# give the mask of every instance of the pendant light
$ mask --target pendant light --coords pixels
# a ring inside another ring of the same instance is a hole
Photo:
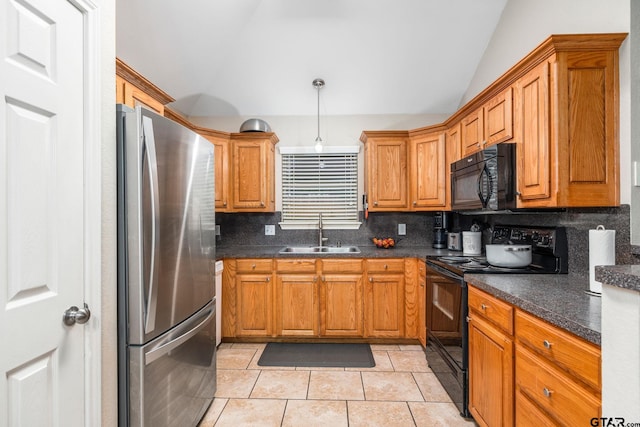
[[[317,153],[321,153],[323,150],[323,142],[320,136],[320,90],[325,84],[324,80],[320,78],[315,78],[312,83],[317,90],[317,101],[318,105],[317,126],[318,130],[317,137],[315,141],[315,145],[314,148]]]

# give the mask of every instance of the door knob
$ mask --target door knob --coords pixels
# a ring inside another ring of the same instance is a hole
[[[90,319],[91,313],[86,303],[84,303],[84,307],[79,309],[78,307],[74,306],[71,307],[64,312],[63,319],[64,324],[68,326],[72,326],[76,323],[81,324],[85,323]]]

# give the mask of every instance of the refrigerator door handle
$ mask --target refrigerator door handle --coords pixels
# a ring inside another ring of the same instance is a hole
[[[148,288],[148,298],[146,305],[145,334],[152,332],[155,328],[157,305],[157,283],[158,275],[157,271],[158,267],[157,263],[159,247],[159,192],[157,162],[153,129],[153,123],[150,117],[143,116],[143,144],[146,154],[148,165],[150,187],[151,209],[151,226],[152,230],[151,234],[152,240],[151,246],[149,279]]]
[[[150,349],[144,353],[144,364],[148,365],[182,344],[187,341],[203,329],[215,314],[215,300],[213,300],[203,309],[198,313],[195,314],[193,319],[187,325],[181,324],[170,334],[157,342],[152,344]],[[193,323],[197,323],[195,327],[190,328]],[[215,341],[215,336],[211,338]]]

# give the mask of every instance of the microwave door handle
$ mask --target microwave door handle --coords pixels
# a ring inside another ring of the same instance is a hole
[[[484,169],[487,175],[488,181],[488,194],[483,204],[485,208],[493,195],[493,178],[486,165],[485,163],[485,167]]]
[[[487,165],[485,165],[478,176],[477,181],[477,194],[483,208],[487,208],[486,207],[488,201],[488,197],[486,198],[485,199],[482,187],[482,177],[486,172],[488,176],[488,172],[486,166]]]

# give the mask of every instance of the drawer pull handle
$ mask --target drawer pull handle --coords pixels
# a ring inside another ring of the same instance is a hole
[[[481,308],[483,311],[487,309],[489,307],[483,303],[481,305]]]
[[[552,345],[553,344],[548,341],[549,340],[545,340],[544,339],[543,344],[546,349],[550,349]]]
[[[543,393],[545,397],[550,398],[553,392],[545,387],[544,389],[543,387]]]

